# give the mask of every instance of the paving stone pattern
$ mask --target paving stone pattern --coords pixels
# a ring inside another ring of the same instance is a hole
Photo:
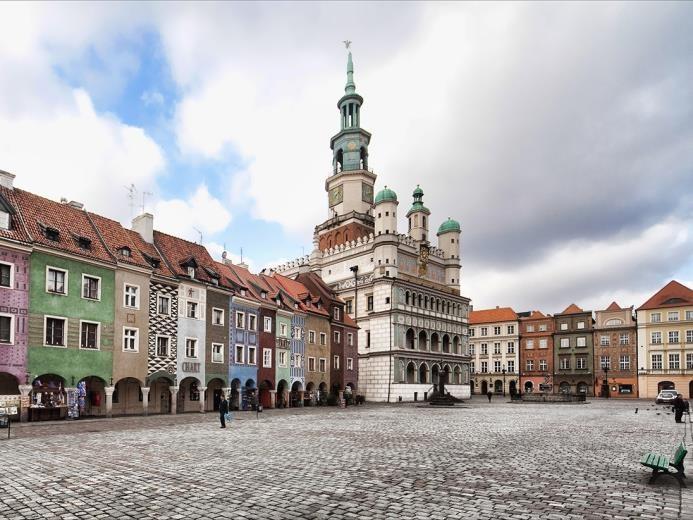
[[[216,414],[121,419],[16,427],[17,438],[0,442],[4,470],[0,475],[0,518],[22,519],[137,518],[181,519],[204,518],[265,519],[443,519],[447,518],[510,519],[562,519],[693,518],[693,478],[688,489],[680,490],[674,478],[662,476],[654,486],[647,485],[648,471],[637,462],[648,449],[672,453],[683,432],[663,407],[644,402],[594,402],[583,405],[521,405],[477,399],[457,409],[434,409],[405,405],[376,405],[339,409],[274,410],[255,419],[255,414],[240,413],[225,431],[219,428]]]

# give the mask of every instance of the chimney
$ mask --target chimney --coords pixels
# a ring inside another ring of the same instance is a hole
[[[237,265],[242,268],[247,270],[249,269],[249,265],[246,263],[242,261],[235,265]]]
[[[148,243],[153,243],[153,215],[149,213],[143,213],[133,219],[132,224],[132,230],[138,232],[143,239]]]
[[[11,190],[13,189],[13,182],[16,176],[14,174],[1,170],[0,171],[0,186],[7,188]]]
[[[73,200],[68,203],[68,205],[76,209],[81,210],[84,208],[84,204]]]

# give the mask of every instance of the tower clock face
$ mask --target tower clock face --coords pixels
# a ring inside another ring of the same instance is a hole
[[[365,183],[362,183],[362,199],[364,202],[373,203],[373,186],[370,185]]]
[[[354,141],[349,141],[347,145],[347,149],[350,151],[352,151],[356,150],[358,146],[356,142]]]
[[[340,203],[343,201],[343,187],[344,186],[340,185],[333,188],[329,191],[329,206],[331,207]]]

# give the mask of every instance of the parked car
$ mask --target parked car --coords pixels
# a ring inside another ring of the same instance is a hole
[[[667,390],[662,390],[658,395],[656,399],[656,404],[671,404],[677,396],[677,391],[672,389]]]

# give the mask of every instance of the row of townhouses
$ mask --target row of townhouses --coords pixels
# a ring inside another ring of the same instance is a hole
[[[104,416],[115,414],[168,413],[217,410],[222,393],[230,396],[232,408],[247,409],[258,402],[266,407],[303,406],[331,393],[338,396],[346,389],[357,392],[358,370],[356,325],[344,310],[344,302],[316,275],[308,272],[295,281],[280,275],[251,274],[245,265],[214,261],[203,246],[154,230],[152,214],[139,215],[128,230],[116,221],[85,210],[81,203],[50,200],[14,187],[14,175],[0,170],[0,410],[17,411],[23,420],[55,419],[77,414]]]
[[[520,392],[581,393],[589,396],[654,398],[662,389],[676,389],[686,397],[693,398],[693,290],[676,281],[671,281],[634,311],[633,306],[624,308],[613,302],[605,309],[593,312],[584,310],[574,304],[554,316],[536,311],[517,313],[509,307],[474,311],[470,313],[470,353],[472,357],[472,391],[483,394],[488,392],[516,394]]]

